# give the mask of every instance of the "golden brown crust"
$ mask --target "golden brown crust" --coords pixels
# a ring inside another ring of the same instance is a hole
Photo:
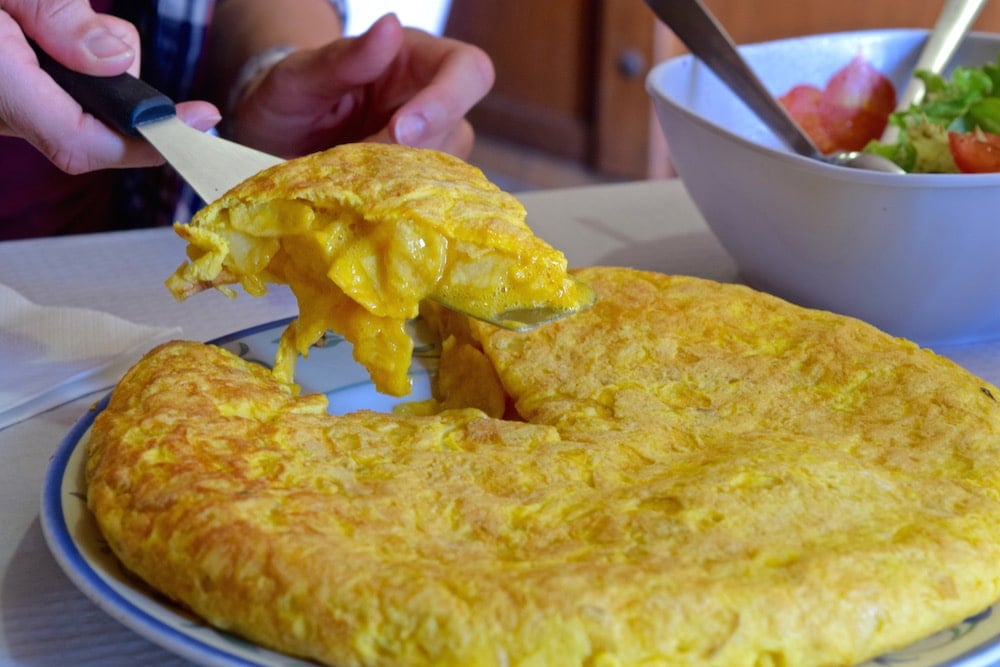
[[[229,284],[240,283],[251,296],[265,293],[268,283],[289,284],[299,304],[299,317],[284,333],[274,367],[280,380],[292,382],[296,355],[307,355],[310,348],[329,328],[352,342],[356,360],[369,369],[380,392],[405,396],[410,387],[407,375],[413,346],[404,326],[417,313],[420,301],[431,298],[487,319],[510,310],[545,305],[568,311],[590,301],[590,291],[568,278],[563,254],[532,234],[525,221],[525,208],[511,195],[501,191],[477,169],[451,155],[432,150],[377,143],[346,144],[286,162],[251,177],[196,214],[189,225],[175,225],[176,232],[188,242],[189,260],[166,281],[169,289],[180,300],[212,285],[232,294]]]
[[[363,413],[326,417],[321,396],[295,397],[265,372],[213,347],[177,342],[156,350],[126,376],[94,426],[88,465],[88,500],[113,548],[128,567],[211,621],[264,644],[338,665],[671,664],[851,664],[925,636],[987,606],[1000,596],[1000,409],[998,391],[945,360],[853,320],[799,308],[741,287],[620,269],[591,269],[582,273],[601,295],[593,310],[524,335],[472,323],[471,328],[524,417],[537,424],[489,419],[476,410],[452,410],[430,418]]]

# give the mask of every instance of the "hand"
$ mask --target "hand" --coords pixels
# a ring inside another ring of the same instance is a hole
[[[163,158],[142,139],[123,137],[87,113],[44,72],[26,38],[31,38],[57,61],[74,70],[97,76],[112,76],[126,71],[138,76],[140,58],[139,37],[134,26],[118,18],[94,12],[87,0],[0,0],[0,134],[25,138],[63,171],[74,174],[112,167],[162,165]],[[178,116],[190,125],[205,130],[219,122],[218,109],[206,102],[192,102],[178,105]]]
[[[306,154],[349,141],[370,140],[436,148],[464,157],[472,150],[473,130],[464,117],[468,110],[489,91],[495,74],[488,55],[471,45],[402,27],[393,14],[381,18],[361,37],[335,40],[322,48],[295,52],[282,60],[245,93],[237,109],[234,123],[236,140],[284,157]]]

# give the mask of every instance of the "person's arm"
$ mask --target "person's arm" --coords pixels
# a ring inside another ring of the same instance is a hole
[[[232,91],[238,79],[242,88],[247,88],[252,82],[246,79],[257,69],[260,57],[265,59],[277,49],[310,49],[319,48],[342,36],[344,28],[336,3],[326,0],[218,0],[209,30],[206,63],[205,95],[227,112],[241,91]]]

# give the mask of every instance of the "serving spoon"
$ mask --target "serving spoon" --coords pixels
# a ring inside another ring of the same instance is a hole
[[[914,67],[914,71],[921,70],[941,75],[988,0],[947,0]],[[896,109],[897,112],[904,111],[923,100],[926,91],[926,87],[923,80],[912,75],[910,81],[899,98]],[[896,125],[888,124],[880,139],[881,143],[889,144],[897,142],[900,128]]]
[[[800,155],[838,166],[901,174],[906,173],[898,165],[884,157],[864,152],[844,151],[828,155],[821,152],[764,85],[738,51],[735,44],[714,16],[697,0],[645,0],[664,24],[752,110],[787,146]]]

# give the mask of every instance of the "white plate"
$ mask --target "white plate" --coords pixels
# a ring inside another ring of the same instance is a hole
[[[112,555],[85,504],[83,473],[86,435],[96,414],[105,406],[106,398],[81,418],[61,444],[48,469],[43,488],[41,523],[51,552],[74,584],[106,613],[153,642],[199,664],[227,666],[312,666],[316,663],[302,661],[260,647],[209,626],[162,597],[124,569]],[[330,400],[330,411],[338,415],[361,408],[390,410],[394,404],[429,397],[429,375],[436,368],[437,349],[418,327],[411,332],[417,342],[411,374],[415,392],[400,400],[376,393],[365,370],[351,358],[351,346],[333,335],[296,366],[296,379],[305,391],[325,393]],[[920,667],[980,667],[1000,662],[1000,604],[953,627],[906,648],[871,661],[866,665]],[[271,364],[278,341],[287,319],[233,334],[215,342],[245,358]]]

